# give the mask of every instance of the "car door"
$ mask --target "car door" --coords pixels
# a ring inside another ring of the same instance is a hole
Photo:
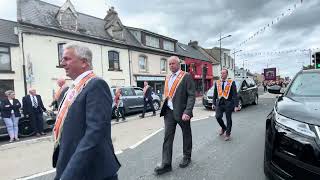
[[[129,87],[123,87],[122,89],[121,87],[121,92],[122,96],[123,104],[126,112],[130,112],[135,110],[134,109],[136,108],[136,102],[135,98],[136,98],[134,93],[133,88]]]
[[[247,79],[246,79],[248,86],[248,91],[249,95],[248,99],[248,103],[252,103],[255,99],[254,100],[255,96],[254,92],[255,90],[255,84],[253,80],[249,78]]]
[[[137,108],[141,109],[142,110],[144,106],[143,93],[144,95],[143,90],[142,88],[135,87],[134,90],[136,98],[136,104]]]
[[[249,91],[250,92],[247,82],[244,80],[243,79],[241,86],[241,88],[239,92],[240,96],[239,94],[239,98],[241,98],[243,102],[243,106],[244,104],[248,104],[249,101],[250,103],[250,95]]]

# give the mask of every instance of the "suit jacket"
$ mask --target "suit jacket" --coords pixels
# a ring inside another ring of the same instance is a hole
[[[53,155],[53,165],[56,166],[56,175],[55,179],[70,180],[102,180],[114,176],[120,167],[120,165],[115,154],[111,138],[112,98],[109,87],[105,81],[99,78],[95,78],[90,80],[69,108],[68,112],[64,121],[59,148],[56,149]]]
[[[195,85],[194,81],[189,73],[186,73],[177,88],[173,98],[172,99],[173,106],[174,112],[173,110],[174,118],[178,121],[182,119],[183,112],[191,117],[193,117],[193,109],[195,102]],[[160,114],[160,116],[164,116],[166,112],[167,108],[168,110],[169,108],[167,104],[168,99],[166,98],[163,104]]]
[[[149,102],[150,101],[153,99],[152,96],[152,88],[149,86],[146,91],[145,95],[144,96],[144,101],[147,101],[147,98]]]
[[[32,115],[32,113],[42,113],[47,110],[46,109],[44,106],[40,95],[36,95],[37,102],[38,104],[38,108],[36,109],[33,108],[32,103],[30,96],[31,95],[27,95],[25,96],[24,96],[22,100],[23,106],[23,114],[26,115]]]
[[[10,103],[9,99],[4,99],[1,104],[1,108],[0,106],[1,112],[1,117],[4,118],[10,118],[12,113],[11,112],[13,109],[15,117],[21,117],[20,111],[21,105],[21,104],[18,99],[13,99],[13,104]]]
[[[214,86],[215,86],[213,96],[213,103],[215,106],[219,106],[221,103],[221,101],[225,101],[225,105],[228,106],[226,107],[232,110],[236,107],[237,107],[239,102],[238,103],[238,98],[236,85],[234,81],[233,80],[231,87],[228,99],[224,99],[224,98],[219,99],[218,95],[217,84],[216,82]]]

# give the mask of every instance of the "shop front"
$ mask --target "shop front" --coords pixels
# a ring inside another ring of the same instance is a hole
[[[147,81],[148,83],[152,88],[154,93],[158,94],[161,98],[164,91],[164,87],[165,81],[166,76],[149,76],[137,75],[136,78],[137,86],[143,88],[144,86],[144,81]]]

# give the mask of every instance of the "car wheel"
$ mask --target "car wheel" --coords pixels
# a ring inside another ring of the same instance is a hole
[[[31,125],[31,121],[27,119],[22,119],[24,120],[20,120],[18,127],[19,125],[19,136],[23,137],[27,137],[31,136],[35,133]]]
[[[239,106],[239,111],[242,110],[243,106],[243,100],[241,98],[239,101],[239,105],[238,108]]]
[[[154,102],[152,103],[154,108],[156,111],[160,109],[160,102],[156,101],[152,101]]]
[[[252,104],[254,105],[258,105],[258,95],[256,95],[254,100]]]

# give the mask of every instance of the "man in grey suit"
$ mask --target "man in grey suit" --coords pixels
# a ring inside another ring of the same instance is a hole
[[[112,98],[108,84],[102,79],[96,77],[92,71],[92,53],[90,49],[80,44],[66,44],[64,50],[61,64],[66,71],[66,75],[70,77],[73,81],[72,85],[69,89],[59,109],[54,130],[55,147],[53,157],[53,166],[56,167],[56,175],[55,180],[118,180],[117,172],[120,167],[120,164],[115,156],[111,138],[111,126],[112,104]]]
[[[172,169],[171,162],[172,164],[172,150],[176,127],[177,123],[181,127],[183,136],[183,158],[179,165],[182,169],[189,165],[191,161],[192,143],[192,135],[191,130],[190,121],[193,116],[193,109],[195,102],[195,86],[194,81],[189,73],[180,70],[180,61],[177,56],[173,56],[168,59],[170,69],[172,74],[166,78],[165,87],[165,100],[161,110],[160,116],[164,116],[165,132],[163,145],[162,158],[162,162],[160,166],[156,167],[154,171],[158,175],[171,171]]]

